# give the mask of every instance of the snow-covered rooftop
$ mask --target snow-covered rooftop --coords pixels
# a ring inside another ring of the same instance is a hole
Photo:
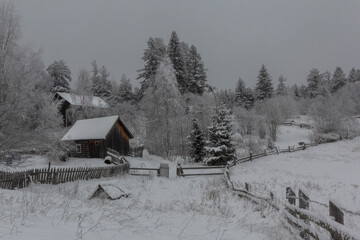
[[[109,106],[104,100],[99,97],[93,96],[78,95],[74,94],[61,92],[57,92],[58,95],[65,100],[71,104],[71,105],[78,106],[96,107],[103,108],[108,108]]]
[[[109,132],[117,120],[121,120],[120,121],[130,136],[133,137],[130,131],[126,127],[120,118],[116,115],[117,116],[111,116],[107,117],[97,118],[82,120],[78,120],[71,128],[62,139],[62,141],[82,140],[101,139],[106,139],[106,136]]]

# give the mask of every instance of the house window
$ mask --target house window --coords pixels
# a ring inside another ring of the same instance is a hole
[[[76,144],[76,153],[81,153],[82,152],[81,145],[82,144]]]
[[[95,146],[99,146],[100,145],[99,141],[95,141]]]

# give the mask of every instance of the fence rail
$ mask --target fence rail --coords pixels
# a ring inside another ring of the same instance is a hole
[[[295,192],[290,187],[286,188],[286,198],[289,203],[284,203],[275,198],[274,194],[270,192],[266,195],[260,195],[251,191],[251,186],[247,183],[245,183],[245,189],[236,188],[230,178],[230,166],[228,165],[224,172],[225,179],[229,188],[235,192],[241,197],[249,200],[256,204],[260,204],[265,202],[277,210],[282,212],[285,219],[286,219],[288,228],[293,229],[300,232],[300,236],[304,239],[324,239],[320,238],[323,234],[311,225],[310,222],[327,231],[333,240],[360,240],[360,235],[354,231],[344,226],[343,218],[344,214],[341,209],[333,202],[329,200],[329,211],[331,217],[319,216],[319,214],[309,211],[309,207],[310,201],[308,196],[300,189],[298,198]],[[297,208],[296,204],[296,199],[298,199],[299,205]]]
[[[79,180],[86,180],[105,177],[111,177],[119,175],[123,172],[127,172],[129,168],[129,164],[124,164],[115,166],[107,167],[84,167],[62,168],[52,168],[49,163],[49,168],[35,169],[19,172],[0,172],[0,188],[9,189],[23,188],[27,187],[30,183],[55,184],[63,183],[68,182]]]
[[[203,166],[187,167],[183,167],[179,164],[178,163],[177,170],[177,176],[181,177],[192,176],[197,176],[216,175],[223,175],[225,166]],[[192,170],[202,170],[199,172],[195,172]],[[216,170],[220,170],[216,172],[213,171]]]

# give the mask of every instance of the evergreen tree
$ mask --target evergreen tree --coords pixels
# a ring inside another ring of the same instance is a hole
[[[321,80],[321,76],[319,70],[314,68],[315,69],[311,69],[309,74],[307,77],[307,84],[308,82],[307,91],[308,93],[310,98],[314,98],[318,96],[319,94],[319,87]]]
[[[100,82],[99,69],[97,64],[95,60],[94,60],[91,62],[92,68],[90,79],[92,84],[91,90],[94,95],[98,96],[98,94],[97,89],[100,84]]]
[[[184,56],[182,55],[182,51],[180,42],[178,37],[175,31],[173,31],[170,38],[167,50],[168,55],[172,63],[175,70],[175,73],[179,88],[179,89],[181,93],[185,93],[187,90],[188,84],[186,80],[187,79],[186,64],[184,60]]]
[[[255,100],[254,94],[252,89],[250,88],[245,88],[244,94],[244,98],[243,107],[244,107],[248,110],[249,110],[253,107]]]
[[[240,78],[239,77],[235,91],[235,103],[240,106],[245,108],[248,109],[252,108],[254,101],[254,99],[252,91],[250,88],[246,88],[245,85],[244,81]]]
[[[205,150],[207,156],[205,160],[205,165],[226,165],[228,161],[232,161],[235,157],[234,155],[235,149],[231,141],[231,127],[229,115],[229,111],[227,110],[226,106],[223,105],[216,109],[216,113],[213,117],[212,125],[208,128],[209,140],[206,145]]]
[[[273,86],[271,81],[271,77],[268,73],[264,65],[262,65],[261,69],[260,69],[258,77],[258,81],[256,87],[257,100],[263,100],[267,98],[271,98],[273,95],[274,91]]]
[[[334,72],[333,76],[331,80],[331,91],[334,92],[338,91],[341,88],[346,84],[346,77],[344,73],[340,67],[337,67]]]
[[[203,93],[206,86],[207,78],[206,73],[203,62],[200,55],[197,51],[196,46],[192,45],[189,52],[188,77],[188,85],[187,90],[190,92],[197,94],[201,94]]]
[[[357,70],[356,72],[355,68],[351,68],[351,70],[349,72],[348,77],[348,81],[351,82],[356,82],[357,80]]]
[[[283,77],[283,75],[280,75],[279,80],[278,78],[279,83],[277,87],[276,94],[278,95],[285,96],[286,94],[286,90],[285,83],[286,79],[287,78]]]
[[[145,65],[143,69],[138,70],[139,75],[138,75],[137,79],[142,79],[141,83],[141,87],[138,96],[139,100],[141,99],[143,94],[149,86],[154,80],[157,69],[160,62],[163,59],[166,52],[166,47],[162,38],[152,38],[151,36],[147,43],[148,47],[147,48],[144,52],[142,59],[145,63]]]
[[[300,92],[299,88],[297,84],[295,84],[291,87],[291,91],[292,90],[294,95],[296,98],[300,98]]]
[[[205,155],[204,146],[205,148],[205,142],[202,130],[200,129],[198,121],[195,117],[193,120],[193,128],[191,132],[190,133],[189,138],[188,136],[190,142],[189,143],[190,153],[191,159],[192,159],[196,162],[202,162]]]
[[[126,102],[131,101],[133,100],[132,85],[130,81],[131,80],[127,78],[125,74],[123,74],[121,80],[120,85],[118,90],[118,94],[120,102]]]
[[[69,83],[72,79],[70,70],[63,60],[59,60],[61,61],[56,61],[48,66],[47,70],[49,74],[52,78],[54,83],[53,82],[53,86],[51,90],[53,92],[69,92],[70,90]]]

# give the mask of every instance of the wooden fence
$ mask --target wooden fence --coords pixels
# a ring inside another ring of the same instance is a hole
[[[56,184],[80,180],[86,180],[105,177],[111,177],[116,176],[124,172],[128,172],[129,166],[128,164],[124,164],[115,166],[107,167],[84,167],[62,168],[56,168],[50,167],[50,163],[48,168],[36,169],[29,170],[20,172],[0,172],[0,188],[9,189],[23,188],[28,186],[30,182],[32,183]]]
[[[223,175],[225,166],[207,166],[187,167],[183,167],[179,164],[178,163],[177,170],[177,176],[181,177],[192,176],[196,176],[215,175]]]
[[[317,240],[326,238],[323,232],[318,230],[319,227],[327,231],[333,240],[360,240],[360,235],[354,231],[344,226],[343,218],[344,214],[341,208],[337,206],[334,202],[329,201],[329,213],[331,217],[321,216],[317,213],[309,211],[309,204],[312,202],[306,194],[300,189],[298,197],[293,190],[289,187],[286,188],[286,198],[289,203],[282,202],[271,192],[259,195],[258,193],[251,190],[251,185],[245,182],[245,189],[236,188],[230,178],[230,166],[226,166],[224,173],[225,179],[229,188],[236,192],[241,197],[249,200],[256,204],[261,204],[265,203],[282,212],[283,216],[286,221],[285,225],[292,231],[296,230],[303,239],[315,239]],[[296,201],[298,198],[298,206],[296,206]],[[315,224],[318,227],[314,227]]]

